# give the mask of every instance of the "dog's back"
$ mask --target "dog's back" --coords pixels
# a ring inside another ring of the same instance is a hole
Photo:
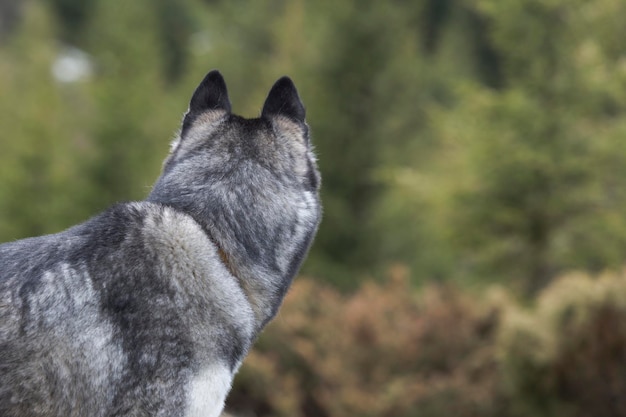
[[[258,332],[274,315],[307,250],[319,222],[318,176],[309,146],[303,110],[291,82],[282,78],[267,98],[262,119],[250,122],[231,115],[224,82],[219,73],[211,72],[195,92],[179,138],[148,201],[119,204],[83,224],[57,234],[0,245],[0,415],[4,417],[71,416],[218,416],[234,375]],[[206,144],[222,140],[227,144],[216,148]],[[232,149],[237,140],[245,150]]]

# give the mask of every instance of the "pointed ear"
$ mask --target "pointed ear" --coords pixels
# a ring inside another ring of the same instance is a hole
[[[263,107],[262,113],[262,117],[265,118],[275,115],[280,115],[285,116],[295,121],[303,123],[305,119],[305,109],[298,95],[295,85],[289,77],[284,76],[277,81],[271,89]]]
[[[231,112],[231,105],[228,96],[227,88],[224,80],[221,74],[216,70],[211,70],[205,77],[196,89],[190,101],[189,107],[189,111],[193,113],[208,110],[223,110],[229,113]]]

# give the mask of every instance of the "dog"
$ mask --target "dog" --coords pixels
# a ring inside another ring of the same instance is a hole
[[[120,203],[85,222],[56,234],[26,239],[0,245],[0,416],[7,417],[201,417],[219,416],[233,378],[259,332],[274,317],[313,240],[321,218],[320,179],[302,103],[292,80],[283,76],[271,88],[259,118],[247,119],[232,113],[225,81],[218,71],[210,71],[194,92],[160,176],[145,201]]]

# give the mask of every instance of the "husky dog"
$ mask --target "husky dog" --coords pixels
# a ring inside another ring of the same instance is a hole
[[[207,75],[193,94],[181,129],[152,191],[145,201],[118,204],[86,222],[62,232],[0,245],[0,417],[219,416],[233,377],[254,339],[276,312],[316,233],[321,211],[318,193],[320,180],[305,121],[305,111],[292,80],[284,76],[274,84],[265,102],[260,118],[248,119],[232,114],[225,82],[217,70]]]

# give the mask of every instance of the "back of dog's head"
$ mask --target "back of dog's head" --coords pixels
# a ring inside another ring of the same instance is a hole
[[[260,118],[248,119],[232,114],[225,83],[219,72],[211,71],[195,91],[184,119],[179,135],[173,143],[170,154],[164,163],[163,174],[155,186],[150,198],[171,201],[181,200],[182,195],[208,189],[249,190],[248,196],[259,200],[276,190],[288,194],[305,192],[317,194],[319,186],[319,175],[309,136],[309,129],[304,119],[305,111],[294,85],[288,77],[283,77],[274,85],[267,98]]]

